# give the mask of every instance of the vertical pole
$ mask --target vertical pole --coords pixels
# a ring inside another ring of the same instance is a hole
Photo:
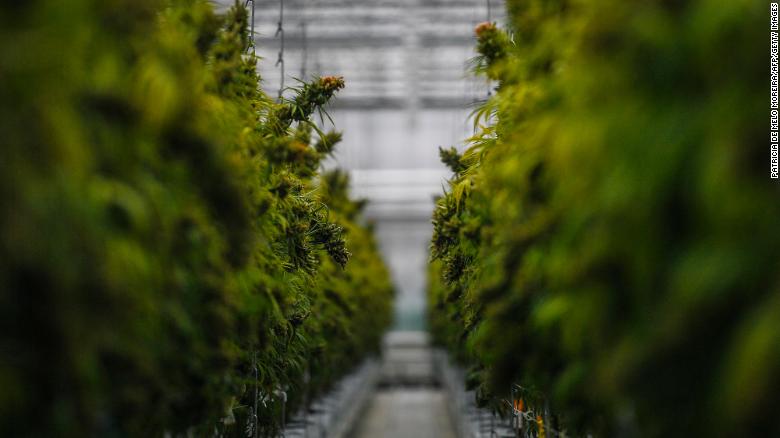
[[[286,403],[287,399],[286,394],[285,392],[282,398],[281,420],[282,434],[283,437],[284,435],[284,430],[286,422],[285,413],[286,415]]]
[[[284,62],[284,56],[285,38],[283,25],[284,13],[284,0],[280,0],[279,18],[277,30],[275,35],[280,37],[280,49],[277,61],[275,66],[280,66],[280,86],[278,96],[281,100],[284,88],[284,77],[285,73]]]
[[[245,9],[251,2],[250,16],[250,20],[249,27],[250,25],[249,40],[248,45],[246,49],[247,54],[251,50],[254,55],[255,53],[255,33],[254,29],[255,25],[255,0],[246,0],[244,5]]]
[[[257,413],[258,393],[258,376],[257,357],[257,353],[253,349],[253,358],[252,362],[253,366],[255,382],[254,388],[253,413],[253,432],[254,438],[258,438],[258,417]]]
[[[550,415],[549,403],[546,399],[545,401],[545,405],[543,417],[544,419],[544,423],[549,432],[547,435],[551,438],[554,438]]]
[[[492,18],[491,9],[491,5],[490,0],[486,0],[486,6],[487,22],[490,23]],[[490,99],[492,95],[492,88],[491,90],[492,85],[490,79],[487,79],[487,83],[488,89],[487,95],[488,99]]]
[[[306,80],[308,51],[307,30],[306,7],[306,2],[307,1],[303,0],[302,5],[301,12],[302,16],[302,20],[300,24],[301,28],[302,44],[302,52],[300,80]]]

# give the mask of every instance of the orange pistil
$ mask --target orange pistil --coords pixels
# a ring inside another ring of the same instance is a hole
[[[338,90],[344,88],[345,84],[344,80],[342,76],[325,76],[320,79],[320,85],[327,90]]]
[[[475,27],[475,34],[478,38],[485,34],[485,33],[495,31],[496,27],[495,23],[489,22],[482,22]]]

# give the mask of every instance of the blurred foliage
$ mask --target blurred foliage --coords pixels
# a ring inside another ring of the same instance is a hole
[[[300,408],[349,370],[362,356],[375,352],[391,316],[392,287],[369,228],[360,217],[362,202],[349,200],[345,174],[319,175],[320,163],[341,137],[335,133],[321,133],[310,120],[344,84],[340,78],[317,78],[288,91],[294,98],[275,103],[259,90],[255,56],[244,53],[249,44],[246,10],[238,3],[222,18],[206,0],[78,0],[68,1],[34,0],[0,5],[0,427],[3,436],[253,436],[252,412],[256,404],[261,436],[273,435],[280,426],[283,398],[289,414]]]
[[[435,209],[430,280],[430,324],[436,338],[471,367],[469,382],[476,390],[480,402],[499,410],[513,383],[543,395],[563,428],[577,435],[589,432],[602,436],[721,436],[780,435],[775,413],[780,401],[780,285],[777,250],[780,246],[780,193],[768,174],[766,78],[767,3],[747,1],[508,0],[509,30],[502,31],[487,23],[478,28],[476,71],[498,81],[497,94],[475,112],[477,133],[462,156],[442,153],[446,163],[456,172]]]

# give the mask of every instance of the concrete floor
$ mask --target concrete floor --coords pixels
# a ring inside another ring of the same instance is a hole
[[[352,438],[455,438],[455,433],[450,422],[445,403],[444,394],[440,389],[428,387],[393,387],[395,388],[378,389],[367,407],[366,411],[353,432]]]

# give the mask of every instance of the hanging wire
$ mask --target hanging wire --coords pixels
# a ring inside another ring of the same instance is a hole
[[[302,0],[300,10],[300,22],[299,24],[301,28],[301,60],[300,79],[305,80],[306,75],[307,71],[308,53],[307,28],[308,24],[307,19],[306,0]]]
[[[257,404],[258,402],[258,373],[257,356],[257,352],[253,350],[253,354],[252,367],[253,367],[255,383],[254,388],[254,396],[253,411],[252,415],[253,419],[253,434],[254,438],[258,438],[258,416],[257,412],[258,408]]]
[[[487,22],[490,23],[492,22],[491,5],[491,4],[490,0],[486,0],[486,6]],[[488,99],[490,99],[492,95],[492,85],[490,79],[487,79],[487,85],[488,89],[487,94]]]
[[[246,0],[244,6],[246,9],[251,2],[250,25],[250,37],[248,47],[245,49],[248,54],[251,49],[253,56],[255,53],[255,30],[254,32],[255,24],[255,0]]]
[[[285,65],[284,56],[284,51],[285,41],[283,24],[284,18],[284,0],[280,0],[279,18],[277,30],[275,36],[280,36],[280,50],[278,54],[278,58],[275,65],[280,67],[280,86],[278,96],[281,100],[283,94],[284,86]]]
[[[478,95],[479,87],[476,75],[472,74],[469,74],[470,71],[467,66],[464,71],[467,72],[467,78],[466,83],[464,86],[464,97],[467,101],[470,96],[469,106],[476,108],[479,104],[479,99]],[[474,5],[471,11],[472,19],[471,31],[473,32],[475,28],[480,22],[480,9],[478,5]],[[473,128],[473,134],[476,134],[476,125]]]
[[[301,21],[302,46],[302,50],[301,71],[300,76],[302,80],[305,80],[306,75],[307,71],[308,49],[307,38],[307,23],[305,20],[305,14],[302,23]],[[303,4],[305,5],[305,1]]]
[[[525,399],[524,394],[533,398],[539,398],[544,396],[540,392],[529,390],[515,383],[510,390],[512,401],[502,400],[511,408],[513,415],[513,426],[517,432],[522,432],[526,425],[530,428],[532,424],[537,428],[538,436],[551,438],[558,437],[565,437],[567,433],[563,430],[559,430],[552,428],[552,424],[549,406],[549,402],[545,401],[543,410],[540,412],[535,411]]]
[[[312,73],[316,76],[322,75],[322,68],[320,60],[320,52],[319,47],[316,43],[312,48],[313,52],[313,60]],[[319,11],[317,3],[315,2],[312,7],[311,17],[309,17],[311,22],[315,23],[319,22]],[[308,56],[308,46],[307,48],[307,58]]]
[[[565,432],[553,429],[546,422],[544,413],[538,413],[529,408],[525,410],[519,410],[513,407],[509,401],[505,400],[503,401],[512,408],[514,416],[520,419],[519,423],[521,428],[526,424],[535,424],[539,431],[546,436],[551,437],[560,437],[565,436]]]

